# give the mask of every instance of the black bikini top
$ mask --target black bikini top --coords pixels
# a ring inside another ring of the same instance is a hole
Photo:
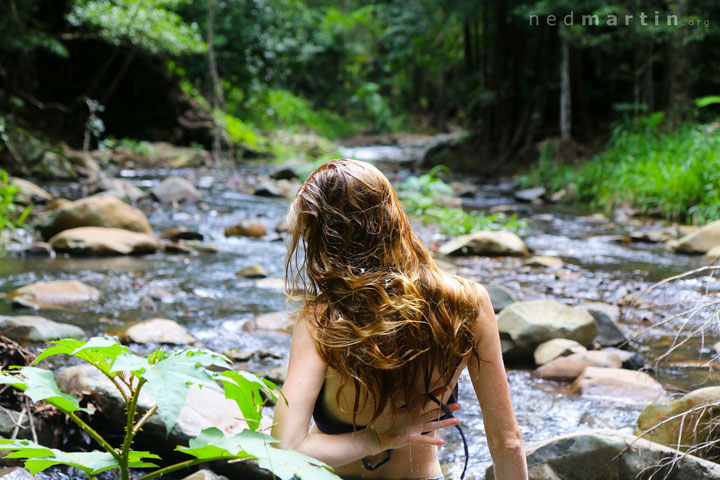
[[[360,431],[366,428],[366,426],[357,426],[336,420],[329,415],[322,405],[325,387],[324,381],[314,406],[313,417],[315,423],[319,431],[326,434],[336,435]],[[455,417],[448,407],[433,395],[428,393],[426,395],[428,399],[438,405],[443,410],[443,416],[438,419],[439,421]],[[462,439],[464,448],[465,458],[464,467],[460,478],[463,480],[467,469],[469,454],[468,445],[464,433],[459,425],[455,425]],[[377,464],[373,465],[365,458],[362,459],[363,466],[368,470],[376,470],[386,463],[391,459],[391,449],[387,449],[385,458]],[[458,387],[457,383],[447,403],[456,403],[458,396]]]

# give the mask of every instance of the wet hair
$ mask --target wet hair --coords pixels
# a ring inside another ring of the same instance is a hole
[[[471,281],[452,275],[460,284],[451,286],[433,260],[428,250],[412,232],[409,221],[389,181],[378,169],[366,162],[338,158],[322,165],[310,175],[301,187],[288,215],[289,241],[286,262],[286,293],[289,305],[298,302],[307,319],[320,356],[342,376],[336,400],[349,381],[356,387],[353,413],[353,425],[359,412],[370,400],[374,406],[373,422],[389,404],[392,412],[397,412],[398,405],[411,405],[420,385],[429,392],[433,374],[438,373],[444,385],[449,385],[460,363],[473,352],[476,342],[474,324],[479,313],[480,303],[478,290]]]

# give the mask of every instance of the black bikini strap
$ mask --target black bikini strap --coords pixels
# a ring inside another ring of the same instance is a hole
[[[469,457],[469,450],[466,438],[462,429],[459,425],[454,425],[459,432],[463,442],[465,457],[465,461],[463,470],[460,478],[463,480],[467,469]],[[441,408],[444,414],[442,419],[453,418],[455,417],[448,407],[433,395],[428,393],[427,397]]]
[[[391,459],[391,449],[385,450],[386,454],[386,458],[381,461],[377,464],[373,466],[366,458],[362,458],[362,463],[365,469],[372,471],[376,470],[386,463]]]

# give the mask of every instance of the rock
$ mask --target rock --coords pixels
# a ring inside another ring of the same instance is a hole
[[[227,351],[223,353],[234,362],[247,362],[251,360],[255,354],[255,350],[234,348]]]
[[[222,476],[218,475],[211,471],[206,469],[202,469],[182,479],[183,480],[228,480],[227,477]]]
[[[82,227],[65,230],[52,237],[49,242],[55,251],[62,253],[69,253],[73,255],[134,255],[151,254],[158,250],[159,244],[155,236],[116,228],[92,227]]]
[[[506,339],[506,347],[502,352],[510,357],[516,357],[529,358],[537,346],[544,342],[556,338],[564,338],[574,340],[586,347],[590,346],[597,333],[597,329],[593,317],[585,310],[573,308],[557,301],[549,300],[517,301],[501,311],[497,318],[501,339]]]
[[[17,188],[18,190],[15,199],[18,203],[29,204],[36,204],[50,202],[53,198],[49,193],[37,185],[29,181],[16,177],[9,177],[9,184]]]
[[[187,398],[187,403],[181,411],[176,425],[167,440],[165,426],[158,414],[154,415],[145,426],[142,434],[153,439],[161,444],[187,444],[188,440],[198,435],[205,428],[216,427],[229,436],[239,433],[248,426],[242,421],[243,415],[234,401],[225,398],[221,392],[212,388],[191,386]],[[124,402],[116,388],[103,374],[90,365],[83,364],[69,367],[56,376],[58,386],[66,393],[78,396],[85,392],[92,392],[104,417],[102,421],[123,428],[125,419]],[[139,397],[138,406],[139,412],[145,412],[156,403],[144,388]],[[268,427],[269,419],[265,416],[260,428]]]
[[[192,240],[201,241],[205,240],[203,235],[195,231],[183,226],[179,226],[167,230],[163,232],[160,236],[161,239],[169,240],[175,242],[182,240]]]
[[[183,245],[202,253],[218,253],[218,247],[213,244],[209,243],[202,242],[194,240],[186,240],[179,242]]]
[[[51,245],[45,242],[35,242],[27,246],[22,249],[21,254],[23,257],[40,258],[48,258],[54,256],[54,252]]]
[[[668,480],[720,480],[720,465],[691,455],[677,455],[675,450],[645,439],[610,429],[599,429],[574,432],[525,445],[530,480],[646,480],[653,478]],[[485,480],[495,479],[492,465],[487,469]],[[672,466],[661,467],[668,464]]]
[[[87,177],[93,176],[101,173],[101,169],[97,163],[88,152],[81,151],[72,149],[66,145],[63,145],[63,152],[64,156],[77,170],[80,175]]]
[[[712,248],[705,254],[705,255],[711,259],[715,259],[720,258],[720,245],[717,246]]]
[[[163,252],[170,254],[175,254],[188,255],[193,256],[198,255],[198,251],[192,248],[181,242],[171,242],[169,243],[163,244]]]
[[[168,204],[175,203],[196,203],[202,199],[201,193],[186,179],[174,176],[165,179],[160,183],[150,189],[150,194],[157,200],[162,203]]]
[[[0,480],[32,480],[35,478],[30,471],[23,468],[17,467],[11,467],[7,468],[0,468]]]
[[[675,249],[676,252],[686,253],[701,254],[706,253],[716,246],[720,245],[720,219],[702,227],[696,231],[689,234],[679,239]]]
[[[674,447],[679,444],[684,452],[688,448],[716,438],[714,431],[717,427],[717,418],[720,411],[718,404],[720,400],[720,387],[716,386],[695,390],[677,399],[652,403],[646,406],[638,417],[635,433],[641,436],[645,431],[652,430],[643,436],[648,440]],[[688,412],[685,416],[681,414]]]
[[[94,186],[95,193],[91,197],[113,197],[127,202],[134,203],[138,201],[146,196],[145,192],[131,184],[128,180],[114,178],[101,174]]]
[[[267,229],[265,224],[257,220],[249,220],[230,227],[227,227],[224,232],[226,236],[240,236],[261,237],[267,234]]]
[[[485,287],[488,293],[495,313],[498,313],[511,304],[517,302],[517,297],[507,288],[498,284],[490,284]]]
[[[552,269],[557,269],[561,268],[565,264],[561,258],[552,256],[533,256],[525,261],[524,265],[528,266],[539,267],[544,267]]]
[[[287,333],[292,333],[296,321],[288,315],[285,311],[278,311],[259,315],[253,319],[252,324],[256,329],[269,330]]]
[[[264,268],[260,265],[256,264],[252,264],[243,268],[237,272],[237,275],[244,278],[266,278],[268,275]]]
[[[263,182],[254,190],[253,194],[257,196],[268,197],[289,198],[295,196],[300,185],[299,182],[296,182],[288,180],[278,180],[276,181],[267,181]]]
[[[673,239],[674,236],[669,232],[665,230],[650,230],[646,231],[638,231],[630,233],[630,237],[631,241],[635,242],[652,243],[663,243]]]
[[[264,375],[264,379],[265,378],[276,384],[280,386],[286,381],[288,370],[288,363],[284,361],[284,364],[273,368]]]
[[[298,162],[289,161],[284,164],[277,167],[271,172],[270,177],[275,180],[291,180],[300,178],[301,170],[303,169],[303,165]]]
[[[38,217],[35,225],[46,240],[65,230],[81,227],[94,227],[117,228],[151,235],[153,232],[145,215],[139,210],[116,198],[110,197],[89,197],[73,202],[64,201],[57,204],[57,208],[49,210]]]
[[[513,196],[518,200],[526,202],[530,202],[540,200],[542,196],[546,193],[546,189],[543,187],[537,187],[533,188],[516,191]]]
[[[559,357],[562,357],[577,353],[583,353],[587,351],[587,349],[576,341],[562,338],[556,338],[540,344],[535,350],[534,354],[535,364],[539,366],[545,365]]]
[[[609,368],[587,367],[580,376],[576,379],[571,387],[571,392],[584,396],[593,397],[609,397],[624,401],[641,403],[655,401],[665,396],[665,390],[658,382],[647,374],[642,372],[617,368]]]
[[[54,322],[45,318],[36,316],[0,316],[0,334],[5,336],[22,344],[26,344],[45,343],[49,341],[65,338],[82,338],[84,334],[83,330],[76,326],[68,324]]]
[[[162,344],[187,345],[193,344],[195,340],[184,327],[169,319],[157,318],[153,318],[132,325],[126,328],[113,332],[113,334],[119,337],[123,343],[153,344],[157,343]]]
[[[533,376],[546,380],[565,382],[569,382],[574,380],[581,375],[587,367],[608,368],[620,369],[622,365],[622,361],[614,352],[592,351],[587,351],[580,353],[575,353],[568,356],[563,356],[555,359],[542,366],[533,372]]]
[[[617,325],[611,316],[606,311],[590,306],[587,310],[593,317],[597,326],[598,332],[594,341],[602,346],[616,346],[626,342],[627,338]]]
[[[618,323],[620,316],[620,310],[617,306],[601,302],[584,302],[576,306],[579,308],[583,308],[587,310],[592,314],[593,311],[598,311],[608,316],[610,320],[614,323]]]
[[[284,217],[276,224],[275,229],[274,229],[276,233],[283,233],[288,232],[289,228],[286,217]]]
[[[528,254],[527,248],[521,239],[514,233],[503,231],[480,231],[458,237],[446,243],[439,248],[438,252],[444,255],[516,255],[523,256]]]
[[[59,281],[41,282],[37,282],[17,289],[9,293],[7,297],[18,304],[38,308],[45,306],[53,306],[76,303],[81,303],[99,300],[100,292],[94,288],[79,281],[73,280],[57,280]]]
[[[636,370],[640,370],[644,368],[646,362],[644,358],[639,354],[635,352],[620,349],[611,347],[608,347],[601,350],[607,352],[611,352],[618,356],[621,360],[623,369]]]
[[[0,409],[0,438],[10,438],[15,431],[16,438],[23,439],[33,439],[32,431],[29,420],[25,411],[20,411],[12,410],[4,407]],[[52,444],[54,427],[51,422],[47,422],[39,416],[34,415],[33,420],[35,432],[38,436],[38,442],[43,445],[47,445]],[[4,454],[0,452],[0,457]]]

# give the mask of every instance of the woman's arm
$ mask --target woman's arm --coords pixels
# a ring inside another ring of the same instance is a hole
[[[490,299],[484,287],[477,285],[481,298],[481,312],[476,323],[476,334],[477,342],[476,351],[480,361],[472,354],[468,365],[470,376],[482,411],[488,445],[493,459],[496,480],[526,480],[528,476],[520,429],[514,414],[505,369],[503,363],[501,346],[497,324]]]
[[[420,444],[443,445],[444,441],[433,436],[421,435],[422,431],[431,431],[456,424],[456,419],[441,421],[431,421],[443,413],[431,412],[421,418],[411,418],[403,416],[386,429],[367,428],[357,432],[337,435],[309,432],[309,427],[315,403],[325,378],[327,366],[316,350],[315,342],[310,333],[307,320],[302,315],[296,324],[291,345],[288,373],[283,389],[287,404],[281,398],[276,407],[272,432],[272,436],[280,440],[279,447],[291,449],[308,455],[324,462],[333,467],[343,466],[365,457],[378,454],[389,448],[394,448],[411,443]]]

